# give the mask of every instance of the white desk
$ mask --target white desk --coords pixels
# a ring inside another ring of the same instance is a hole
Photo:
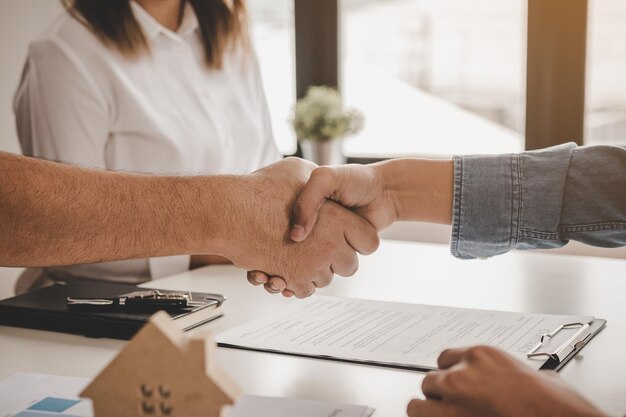
[[[460,261],[452,258],[445,246],[385,241],[375,255],[361,259],[361,269],[354,278],[337,278],[332,286],[319,292],[324,294],[395,301],[532,312],[595,315],[608,320],[608,325],[579,356],[563,369],[560,375],[611,414],[623,416],[626,411],[626,311],[626,261],[553,255],[542,253],[513,253],[485,261]],[[409,398],[420,394],[421,373],[219,348],[218,357],[220,365],[236,379],[247,393],[340,401],[364,404],[377,408],[376,416],[402,416]],[[5,327],[0,327],[0,379],[19,370],[65,375],[92,377],[110,361],[123,345],[120,341],[100,339]],[[247,283],[244,272],[230,266],[217,266],[197,270],[150,283],[158,288],[225,293],[229,299],[225,306],[225,316],[207,326],[218,332],[288,303],[297,301],[269,295]]]

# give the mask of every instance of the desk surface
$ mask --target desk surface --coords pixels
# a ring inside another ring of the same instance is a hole
[[[512,253],[485,261],[462,261],[452,258],[446,246],[384,241],[376,254],[361,258],[361,270],[352,278],[336,278],[332,286],[319,291],[323,294],[394,301],[528,312],[594,315],[608,320],[608,326],[580,354],[561,371],[561,376],[608,412],[622,416],[626,410],[626,353],[626,308],[623,300],[626,293],[626,261],[534,253]],[[369,405],[378,409],[376,416],[403,416],[408,398],[420,395],[422,373],[220,348],[217,357],[221,366],[235,378],[248,394],[320,399]],[[92,377],[108,363],[123,346],[122,342],[0,326],[0,378],[19,371]],[[218,332],[259,316],[288,303],[298,301],[270,295],[247,284],[244,272],[231,266],[211,266],[149,283],[158,288],[225,293],[229,299],[225,306],[225,316],[206,327]]]

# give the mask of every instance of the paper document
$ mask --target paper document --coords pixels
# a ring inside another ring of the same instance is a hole
[[[48,417],[52,416],[81,417],[93,417],[91,400],[81,399],[77,396],[90,382],[84,378],[71,377],[29,373],[16,373],[0,381],[0,417]]]
[[[331,402],[302,400],[296,399],[265,397],[244,395],[237,402],[235,407],[230,410],[229,417],[342,417],[369,417],[374,413],[374,409],[363,406],[332,403]]]
[[[77,398],[79,394],[89,383],[89,379],[30,373],[16,373],[0,381],[0,417],[93,417],[93,408],[90,400]],[[230,411],[229,417],[369,417],[373,414],[374,409],[364,406],[334,403],[330,402],[242,395]]]
[[[308,299],[298,301],[274,313],[224,332],[217,337],[218,344],[222,346],[389,366],[425,370],[437,369],[436,359],[442,350],[451,347],[462,347],[484,344],[501,348],[539,370],[545,360],[530,360],[525,355],[539,340],[542,334],[550,332],[565,323],[580,322],[589,323],[594,317],[534,314],[481,310],[352,299],[323,296],[315,296]],[[560,345],[575,333],[575,329],[559,332],[544,348],[549,351]]]

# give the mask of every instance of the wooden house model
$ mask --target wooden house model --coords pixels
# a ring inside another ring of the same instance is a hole
[[[174,326],[169,316],[164,311],[154,315],[150,320],[119,354],[92,382],[81,394],[81,397],[90,398],[93,402],[95,417],[112,417],[163,416],[190,417],[199,416],[214,417],[225,416],[227,408],[235,402],[240,393],[238,386],[213,363],[215,345],[212,337],[187,337]]]

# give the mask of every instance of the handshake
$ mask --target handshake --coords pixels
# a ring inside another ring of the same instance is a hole
[[[421,190],[404,188],[415,188],[415,167],[407,171],[402,160],[365,166],[349,165],[334,167],[318,167],[314,164],[297,158],[288,158],[243,177],[230,201],[237,206],[236,221],[230,222],[224,233],[228,236],[223,255],[237,266],[248,270],[248,281],[254,285],[264,285],[268,292],[303,298],[312,295],[316,289],[330,285],[334,275],[351,276],[358,270],[358,253],[366,255],[373,253],[379,245],[377,232],[398,220],[450,221],[451,202],[447,210],[437,209],[429,215],[425,207],[434,205],[421,200],[432,192],[437,182],[429,183],[426,175]],[[424,161],[425,164],[445,164],[450,176],[447,198],[451,200],[451,161]]]

